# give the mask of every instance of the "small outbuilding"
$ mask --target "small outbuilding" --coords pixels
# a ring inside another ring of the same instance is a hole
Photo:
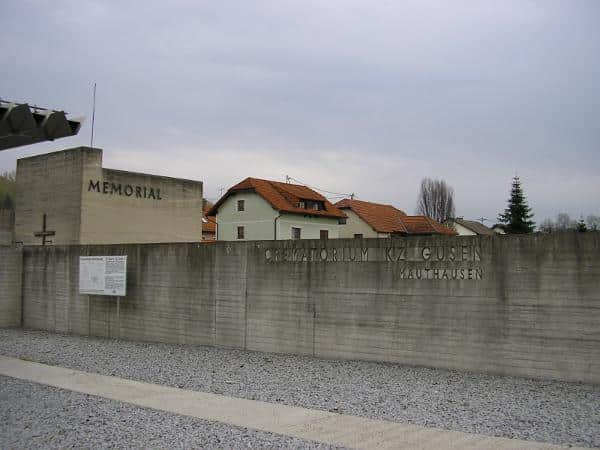
[[[482,223],[477,221],[470,220],[466,220],[462,218],[456,218],[448,219],[445,223],[446,225],[456,231],[459,236],[470,236],[477,235],[490,236],[494,236],[498,234],[492,229],[486,226]]]

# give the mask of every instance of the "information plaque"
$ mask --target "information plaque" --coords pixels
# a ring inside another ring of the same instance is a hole
[[[81,256],[79,259],[79,293],[86,294],[116,296],[126,296],[126,271],[127,255],[123,256]]]

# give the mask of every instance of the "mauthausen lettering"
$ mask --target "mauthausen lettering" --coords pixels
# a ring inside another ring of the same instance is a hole
[[[107,195],[116,195],[130,197],[150,199],[158,200],[162,200],[160,189],[151,187],[117,183],[105,181],[102,182],[98,180],[89,180],[88,191],[91,192],[95,192]]]
[[[409,280],[481,280],[483,277],[483,272],[481,268],[454,268],[450,269],[426,268],[412,268],[400,267],[398,273],[400,279]]]

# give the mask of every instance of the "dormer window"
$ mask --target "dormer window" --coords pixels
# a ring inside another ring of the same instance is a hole
[[[323,201],[317,200],[300,200],[298,205],[300,205],[298,207],[302,209],[312,210],[316,210],[320,211],[325,210],[325,206]]]

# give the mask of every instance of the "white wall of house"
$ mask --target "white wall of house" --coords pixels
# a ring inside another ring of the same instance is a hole
[[[348,217],[346,224],[340,226],[340,238],[354,238],[355,235],[362,234],[364,238],[386,238],[390,237],[390,233],[382,233],[375,231],[372,227],[353,211],[350,209],[343,209],[343,211]]]
[[[226,199],[220,207],[216,218],[218,240],[233,241],[238,240],[238,227],[244,227],[244,240],[275,240],[275,227],[277,227],[277,240],[292,239],[292,227],[300,228],[301,239],[320,239],[320,230],[327,230],[329,239],[339,238],[339,231],[341,226],[337,218],[328,218],[297,214],[281,213],[272,208],[270,204],[259,195],[253,192],[236,192]],[[244,211],[238,211],[238,200],[244,200]]]
[[[340,230],[340,238],[353,238],[357,234],[362,234],[364,238],[374,238],[379,237],[379,233],[378,233],[369,225],[353,211],[349,209],[344,209],[343,211],[348,217],[347,221],[345,225],[341,225]]]
[[[454,222],[453,225],[454,230],[458,233],[459,236],[471,236],[476,235],[478,234],[458,223]]]
[[[218,239],[226,241],[238,240],[238,227],[244,227],[244,240],[270,240],[274,239],[274,228],[275,224],[274,220],[278,216],[278,212],[272,208],[270,204],[259,195],[253,192],[236,192],[227,198],[219,208],[216,218]],[[244,200],[244,211],[238,211],[238,200]]]
[[[340,237],[340,228],[345,225],[339,225],[339,219],[335,218],[313,216],[297,214],[282,213],[277,222],[278,228],[277,239],[287,240],[292,238],[292,227],[301,229],[300,239],[319,239],[321,230],[328,230],[328,238],[335,239]]]

